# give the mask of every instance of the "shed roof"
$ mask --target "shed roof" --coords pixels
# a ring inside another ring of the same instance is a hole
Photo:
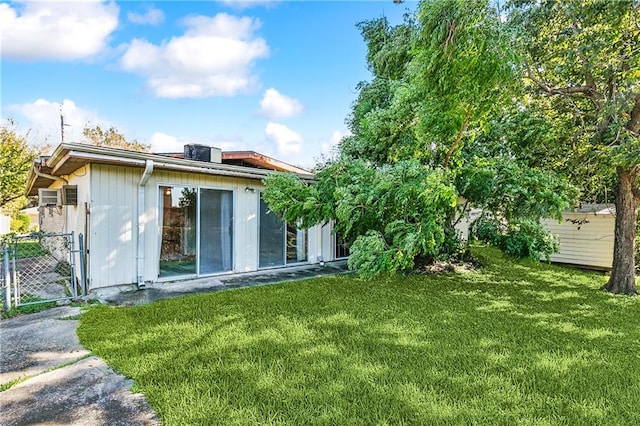
[[[614,204],[582,204],[574,210],[576,211],[566,212],[569,213],[584,214],[607,215],[615,215],[616,208]]]

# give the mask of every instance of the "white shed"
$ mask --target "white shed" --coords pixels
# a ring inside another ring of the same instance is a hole
[[[563,220],[560,224],[557,220],[547,219],[542,221],[549,231],[559,237],[560,243],[559,252],[551,255],[551,262],[576,265],[589,268],[602,269],[611,269],[613,260],[615,217],[615,209],[614,205],[598,204],[585,205],[573,212],[563,212]]]

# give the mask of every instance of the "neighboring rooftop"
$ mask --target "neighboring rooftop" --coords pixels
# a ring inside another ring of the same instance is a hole
[[[309,171],[289,164],[257,152],[253,151],[222,151],[222,163],[232,165],[270,170],[298,173],[299,174],[309,174]],[[156,153],[165,157],[185,159],[184,152],[175,152],[171,153]]]
[[[598,215],[614,215],[616,210],[614,204],[581,204],[575,211],[569,213],[592,213]]]

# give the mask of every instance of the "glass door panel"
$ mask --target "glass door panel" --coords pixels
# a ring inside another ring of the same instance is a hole
[[[335,235],[335,259],[341,259],[348,258],[349,254],[349,250],[343,238],[341,233],[337,232]]]
[[[287,263],[293,263],[302,262],[307,260],[307,230],[301,230],[290,224],[287,224]]]
[[[285,264],[285,252],[284,248],[285,236],[285,224],[279,216],[269,210],[267,205],[260,196],[259,239],[259,268],[275,266],[280,266]]]
[[[232,270],[233,266],[233,193],[229,191],[206,189],[200,189],[200,239],[199,262],[199,274],[209,274]]]
[[[160,258],[159,277],[168,277],[186,275],[192,275],[196,273],[196,189],[187,187],[173,186],[159,186],[160,211],[159,218],[161,232],[160,241]]]

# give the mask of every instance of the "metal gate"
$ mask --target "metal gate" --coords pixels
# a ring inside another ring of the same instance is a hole
[[[85,293],[84,287],[76,277],[76,253],[73,233],[35,233],[28,235],[13,235],[4,238],[2,245],[2,271],[1,275],[6,308],[70,299]]]

